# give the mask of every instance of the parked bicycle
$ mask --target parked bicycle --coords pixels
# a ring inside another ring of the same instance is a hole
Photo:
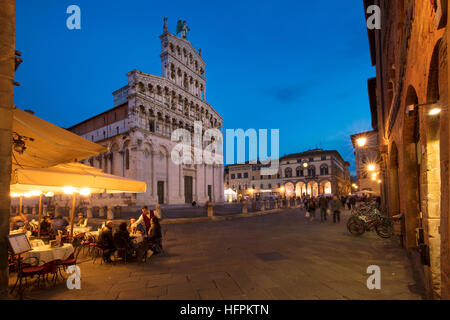
[[[393,226],[393,221],[389,217],[383,216],[379,210],[375,208],[370,211],[370,212],[362,214],[362,213],[352,215],[349,219],[347,223],[347,228],[350,233],[356,236],[359,236],[367,232],[375,230],[378,236],[385,238],[389,238],[393,235],[394,231]]]

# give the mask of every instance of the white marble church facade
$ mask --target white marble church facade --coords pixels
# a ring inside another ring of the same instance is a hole
[[[185,128],[193,133],[194,121],[202,121],[203,131],[212,128],[222,129],[223,119],[206,100],[205,62],[189,41],[169,33],[165,22],[163,33],[160,37],[161,41],[161,55],[162,76],[157,76],[134,70],[127,74],[128,84],[113,93],[115,107],[67,129],[88,139],[108,147],[110,152],[83,161],[83,163],[100,168],[105,172],[147,182],[147,192],[142,194],[93,195],[86,199],[86,205],[100,208],[166,204],[186,204],[195,201],[202,203],[209,200],[215,203],[224,202],[223,164],[209,165],[204,164],[176,165],[171,158],[171,151],[178,142],[171,142],[171,133],[178,128]],[[55,202],[63,207],[68,200],[64,198],[56,196]]]

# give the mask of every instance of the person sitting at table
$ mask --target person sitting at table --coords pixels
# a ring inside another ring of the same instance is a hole
[[[135,247],[133,242],[127,229],[127,225],[126,222],[121,222],[118,229],[114,234],[113,237],[114,244],[117,249],[121,248],[126,250],[127,257],[131,256],[133,254]]]
[[[51,220],[49,216],[45,216],[43,220],[41,221],[40,226],[40,234],[42,235],[46,235],[50,234],[52,229]]]
[[[151,250],[156,254],[160,253],[162,250],[162,236],[161,227],[159,221],[157,217],[153,217],[151,220],[151,226],[148,238],[148,241],[150,245],[150,250]]]
[[[142,209],[142,213],[138,220],[132,225],[132,226],[137,228],[139,224],[143,223],[145,225],[146,233],[147,234],[148,234],[151,226],[151,222],[150,221],[154,216],[154,212],[153,210],[149,210],[147,206],[143,206]]]
[[[113,221],[107,221],[105,225],[100,232],[98,237],[97,246],[102,249],[103,249],[103,255],[102,257],[105,262],[110,263],[112,262],[111,258],[111,254],[116,251],[116,248],[114,243],[113,234],[112,230],[114,225]]]
[[[145,223],[144,222],[137,224],[136,225],[136,220],[135,218],[131,218],[130,221],[130,225],[128,228],[129,233],[133,235],[136,234],[141,234],[145,237],[147,236],[147,232],[146,230]]]
[[[26,222],[23,216],[22,215],[18,215],[16,216],[11,218],[10,221],[10,228],[12,231],[21,229],[25,228],[26,224]]]
[[[81,227],[86,227],[88,222],[88,219],[84,217],[83,213],[81,212],[79,212],[78,215],[78,221],[76,225],[76,226]]]
[[[52,231],[53,232],[57,235],[58,231],[62,231],[64,233],[66,232],[66,228],[69,224],[67,220],[63,218],[63,217],[60,213],[56,218],[51,221]]]

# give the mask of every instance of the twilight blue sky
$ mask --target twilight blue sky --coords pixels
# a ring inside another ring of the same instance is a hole
[[[366,80],[376,74],[371,66],[362,0],[344,1],[253,0],[235,1],[164,1],[142,0],[115,1],[97,0],[46,0],[36,1],[16,0],[16,49],[22,52],[24,61],[15,77],[22,85],[15,88],[15,101],[18,108],[35,110],[37,116],[63,127],[68,127],[113,107],[112,93],[127,83],[125,74],[134,69],[160,76],[160,42],[158,37],[162,32],[162,16],[168,16],[169,31],[175,33],[177,19],[186,20],[191,29],[189,39],[195,48],[202,48],[202,56],[206,62],[207,100],[224,118],[224,129],[251,128],[280,129],[280,155],[302,151],[313,148],[336,149],[351,163],[354,172],[354,158],[349,134],[371,129]],[[66,25],[66,9],[71,3],[81,7],[81,30],[67,30]]]

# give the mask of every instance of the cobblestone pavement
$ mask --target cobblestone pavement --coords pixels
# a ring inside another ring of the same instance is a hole
[[[415,282],[406,252],[393,240],[381,239],[371,232],[359,238],[350,235],[345,228],[345,214],[340,224],[313,222],[307,222],[301,209],[291,209],[281,212],[258,217],[228,221],[164,225],[164,244],[167,255],[151,257],[146,263],[129,262],[125,264],[118,262],[112,265],[94,264],[89,260],[79,263],[81,270],[81,290],[68,290],[64,282],[60,281],[55,287],[50,286],[44,289],[29,288],[25,295],[27,299],[192,299],[237,299],[241,300],[250,299],[262,300],[281,299],[422,299],[422,291]],[[381,269],[381,290],[369,290],[366,285],[367,277],[366,270],[369,265],[378,265]]]

